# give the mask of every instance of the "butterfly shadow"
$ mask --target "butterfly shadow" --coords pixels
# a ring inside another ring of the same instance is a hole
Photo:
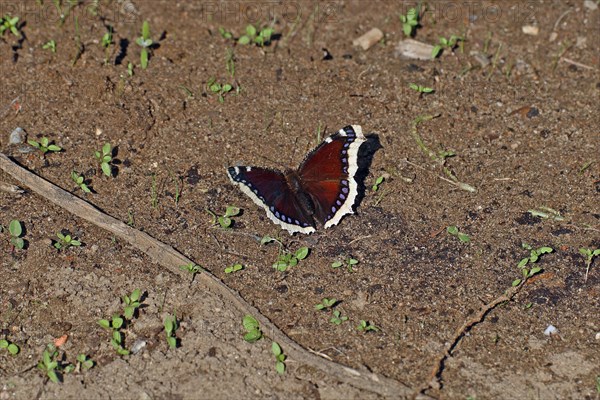
[[[383,148],[380,142],[378,134],[369,134],[365,136],[366,140],[359,149],[357,164],[358,164],[358,168],[355,177],[357,184],[357,197],[354,206],[355,209],[362,201],[366,193],[366,188],[365,181],[367,176],[375,154],[377,150]]]

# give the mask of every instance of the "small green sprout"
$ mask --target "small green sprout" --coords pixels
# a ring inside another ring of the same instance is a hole
[[[553,252],[553,248],[545,246],[534,249],[529,245],[523,242],[522,247],[527,250],[530,250],[530,256],[524,258],[519,262],[517,267],[520,268],[524,279],[517,279],[512,282],[512,286],[517,286],[527,279],[541,272],[543,268],[537,267],[532,267],[531,269],[525,268],[527,264],[532,264],[537,262],[539,258],[542,254],[549,253]]]
[[[217,216],[215,213],[208,209],[204,209],[213,216],[213,220],[212,224],[216,225],[218,224],[221,228],[226,229],[231,228],[234,222],[231,218],[232,217],[239,215],[241,210],[237,207],[233,206],[228,206],[226,209],[225,214],[221,216]]]
[[[75,171],[71,171],[71,179],[86,193],[91,193],[91,190],[86,183],[86,180],[84,176],[79,174]]]
[[[125,320],[121,316],[115,315],[110,321],[106,319],[102,319],[97,322],[103,328],[111,330],[112,334],[111,340],[111,344],[116,351],[120,355],[128,355],[130,351],[123,347],[123,336],[119,329],[124,326]]]
[[[365,320],[360,320],[359,323],[359,325],[355,328],[359,331],[364,332],[375,331],[379,331],[379,329],[378,327],[373,325],[369,322]]]
[[[332,313],[332,318],[331,316],[330,322],[336,325],[340,325],[341,323],[346,321],[349,318],[346,316],[342,316],[340,311],[336,310],[335,309]]]
[[[586,267],[585,282],[587,282],[589,271],[590,268],[593,261],[594,257],[599,256],[600,256],[600,248],[594,250],[586,248],[580,248],[579,251],[585,258],[586,256]]]
[[[596,389],[598,394],[600,394],[600,376],[597,376],[596,379]]]
[[[429,87],[421,86],[423,85],[418,85],[414,83],[409,83],[409,87],[413,90],[414,90],[422,94],[430,93],[434,91],[434,89]]]
[[[0,339],[0,349],[7,349],[7,350],[10,354],[14,356],[18,354],[20,350],[19,346],[5,339]]]
[[[259,325],[258,321],[254,317],[249,315],[244,316],[242,321],[244,328],[247,331],[244,335],[244,340],[250,343],[254,343],[262,338],[262,332]]]
[[[48,344],[42,355],[42,360],[38,362],[37,367],[44,372],[51,381],[55,383],[59,383],[59,377],[57,373],[58,366],[58,362],[55,358],[58,356],[58,352],[56,348],[53,344]]]
[[[295,253],[291,253],[287,251],[285,251],[279,255],[277,263],[272,264],[273,268],[281,272],[285,272],[289,268],[293,267],[297,265],[299,261],[304,259],[308,256],[309,252],[308,247],[300,247]]]
[[[132,62],[128,62],[127,69],[127,73],[129,77],[132,77],[134,74],[134,64]]]
[[[353,266],[358,264],[360,262],[359,261],[353,258],[348,258],[343,262],[338,260],[332,263],[331,266],[333,269],[339,268],[345,264],[346,265],[349,272],[354,272]]]
[[[136,289],[129,295],[124,295],[122,299],[125,304],[124,311],[124,317],[128,320],[132,319],[136,311],[141,305],[140,299],[142,294],[140,289]]]
[[[89,369],[93,367],[94,365],[94,361],[88,358],[88,356],[82,353],[77,356],[76,359],[79,365],[84,369]]]
[[[272,236],[266,235],[261,238],[260,244],[263,245],[267,244],[271,242],[275,242],[279,244],[281,246],[283,246],[282,242],[279,239],[271,237]]]
[[[175,349],[177,346],[177,339],[175,336],[175,332],[178,327],[176,315],[169,315],[165,317],[164,324],[165,331],[166,335],[166,339],[170,349]]]
[[[113,150],[111,147],[110,143],[105,143],[102,147],[100,151],[95,151],[94,156],[100,165],[102,171],[105,176],[110,177],[112,176],[112,164],[111,166]]]
[[[190,285],[193,281],[197,273],[198,273],[204,270],[203,269],[200,265],[198,265],[192,262],[188,264],[180,266],[179,268],[184,271],[186,271],[192,274],[192,279],[190,283]]]
[[[219,32],[221,36],[225,39],[232,39],[233,37],[233,36],[232,32],[225,30],[225,28],[221,27],[219,27]]]
[[[38,149],[45,155],[48,151],[53,152],[59,152],[63,149],[62,148],[56,145],[51,143],[49,139],[46,137],[42,137],[39,142],[38,142],[34,140],[28,140],[27,143],[32,146]]]
[[[113,43],[113,30],[112,26],[109,26],[107,32],[102,36],[101,43],[102,46],[105,50],[105,64],[108,64],[109,57],[110,47]]]
[[[379,186],[385,181],[385,177],[386,176],[382,175],[378,177],[372,187],[372,191],[376,192],[377,191],[379,190]]]
[[[209,91],[218,95],[218,101],[223,104],[224,100],[224,95],[231,91],[234,87],[232,85],[227,83],[223,84],[217,82],[215,78],[211,77],[207,83],[207,87]]]
[[[238,40],[238,44],[245,45],[253,43],[261,47],[263,47],[270,44],[271,38],[274,32],[273,28],[269,27],[265,27],[258,31],[256,27],[250,24],[246,28],[246,34],[241,36]]]
[[[54,242],[54,247],[59,250],[68,248],[72,246],[75,247],[79,247],[83,244],[78,240],[77,240],[68,233],[63,234],[62,232],[58,232],[57,234],[58,240]]]
[[[14,34],[13,35],[17,37],[21,37],[21,35],[19,31],[18,26],[19,17],[11,17],[11,16],[7,14],[1,19],[0,20],[0,35],[4,35],[5,31],[9,31]]]
[[[456,46],[458,42],[464,42],[464,38],[460,36],[455,35],[451,35],[450,40],[443,37],[439,37],[439,42],[432,50],[432,59],[437,57],[443,49],[452,49]]]
[[[272,352],[274,355],[276,359],[276,363],[275,367],[276,371],[280,374],[284,374],[285,372],[286,366],[285,364],[286,356],[283,352],[280,346],[277,342],[273,341],[272,344]]]
[[[470,238],[469,236],[459,231],[459,228],[456,226],[448,226],[447,229],[447,233],[458,238],[460,242],[465,243],[469,243],[471,239]]]
[[[56,53],[56,41],[52,39],[42,45],[42,48],[45,50],[49,50],[53,53]]]
[[[327,298],[323,298],[319,304],[315,305],[315,310],[319,310],[323,311],[328,309],[331,308],[337,304],[337,299],[333,298],[331,299]]]
[[[148,21],[144,21],[142,27],[142,36],[137,38],[136,41],[137,44],[142,47],[141,52],[140,58],[140,62],[142,69],[146,69],[148,65],[149,54],[149,50],[153,45],[154,43],[150,37],[150,30]]]
[[[244,268],[242,264],[235,264],[233,265],[225,268],[224,271],[227,275],[228,274],[242,270]]]
[[[400,19],[402,23],[403,28],[403,32],[405,36],[410,37],[413,35],[413,32],[419,24],[419,12],[416,8],[412,8],[408,10],[407,15],[400,15]]]
[[[23,229],[20,221],[16,220],[11,220],[9,224],[9,228],[10,242],[14,247],[20,250],[24,248],[26,242],[21,237],[23,234]]]

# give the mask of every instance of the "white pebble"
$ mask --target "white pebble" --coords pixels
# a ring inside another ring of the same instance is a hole
[[[545,329],[544,334],[545,335],[549,336],[554,335],[558,333],[558,329],[554,326],[552,325],[550,325]]]

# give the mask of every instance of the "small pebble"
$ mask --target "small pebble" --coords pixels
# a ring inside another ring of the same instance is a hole
[[[598,9],[598,4],[596,1],[592,0],[585,0],[583,3],[584,7],[592,11]]]
[[[9,144],[13,145],[14,144],[19,144],[24,143],[24,142],[26,138],[26,133],[22,128],[18,127],[11,132],[9,139]]]
[[[597,332],[595,336],[596,341],[597,340],[600,340],[600,332]]]
[[[432,60],[432,51],[434,46],[411,39],[406,39],[399,42],[395,49],[394,54],[400,57],[412,59],[428,60]]]
[[[544,335],[549,336],[554,335],[558,333],[558,330],[555,326],[551,325],[550,325],[545,329],[544,334]]]
[[[136,340],[131,348],[131,352],[132,354],[136,354],[142,350],[146,345],[147,344],[145,340],[141,339],[137,339],[139,340]]]
[[[363,50],[367,50],[383,38],[383,33],[380,29],[376,28],[372,28],[372,29],[358,38],[353,41],[353,46],[360,46]]]
[[[526,26],[522,26],[522,31],[523,33],[528,35],[537,36],[539,32],[539,28],[538,26],[528,25],[524,25]]]

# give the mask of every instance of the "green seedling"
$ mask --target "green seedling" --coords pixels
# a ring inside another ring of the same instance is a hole
[[[233,206],[228,206],[224,215],[218,216],[213,212],[207,208],[205,209],[213,218],[212,225],[218,225],[222,228],[225,229],[231,228],[234,222],[231,218],[240,214],[240,208]]]
[[[166,339],[170,349],[175,349],[177,346],[177,339],[175,336],[175,332],[178,327],[176,315],[169,315],[165,317],[164,324],[165,331],[166,335]]]
[[[26,242],[22,238],[23,233],[23,229],[20,221],[16,220],[11,220],[9,224],[9,228],[10,242],[14,247],[20,250],[24,248]]]
[[[284,374],[285,372],[286,366],[285,364],[286,356],[283,352],[280,346],[277,342],[273,341],[272,344],[272,352],[275,357],[276,361],[275,370],[280,374]]]
[[[88,356],[84,354],[79,354],[76,358],[76,364],[69,364],[63,368],[65,373],[78,372],[82,369],[86,370],[92,368],[94,365],[94,361],[88,358]]]
[[[82,368],[87,370],[88,369],[92,368],[95,364],[93,360],[89,359],[87,355],[83,354],[79,354],[76,358],[78,367],[80,366]],[[76,367],[76,372],[79,368]]]
[[[129,295],[124,295],[122,299],[125,305],[124,310],[124,316],[127,320],[131,320],[133,318],[136,311],[141,305],[140,299],[142,294],[140,289],[136,289]]]
[[[345,264],[346,265],[349,272],[354,272],[353,266],[358,264],[360,262],[359,261],[353,258],[348,258],[344,261],[336,261],[331,264],[331,267],[335,269],[341,267]]]
[[[553,248],[545,246],[534,249],[529,245],[523,242],[522,247],[527,250],[530,250],[530,256],[524,258],[519,262],[517,267],[521,269],[522,274],[523,278],[516,279],[512,282],[512,286],[517,286],[527,279],[541,272],[542,268],[538,267],[526,268],[526,265],[536,263],[541,255],[544,254],[553,252]]]
[[[112,176],[112,164],[111,166],[113,150],[111,147],[110,143],[105,143],[102,147],[100,151],[95,151],[94,156],[100,165],[102,171],[105,176],[110,177]]]
[[[372,187],[372,191],[376,192],[377,191],[379,190],[379,186],[385,181],[385,177],[386,176],[382,175],[378,177]]]
[[[447,233],[458,238],[460,242],[465,243],[469,243],[470,241],[471,240],[469,236],[461,232],[459,232],[459,228],[456,226],[448,226],[447,229]]]
[[[132,62],[128,62],[127,69],[127,73],[129,77],[132,77],[134,74],[134,64]]]
[[[283,245],[283,244],[279,239],[271,237],[272,236],[266,235],[261,238],[260,244],[263,245],[267,244],[271,242],[276,242],[281,248]]]
[[[364,320],[360,320],[359,323],[359,325],[355,328],[359,331],[364,332],[375,331],[379,331],[379,328],[373,325],[369,322]]]
[[[596,379],[596,389],[598,394],[600,394],[600,376],[597,376]]]
[[[86,193],[91,193],[91,190],[86,183],[85,176],[81,175],[75,171],[71,171],[71,178],[80,188],[80,189]]]
[[[221,27],[219,27],[219,32],[221,36],[225,39],[233,39],[233,35],[232,32],[225,30],[225,28]]]
[[[150,30],[148,21],[144,21],[142,27],[142,36],[136,39],[136,43],[141,47],[140,64],[142,69],[146,69],[148,65],[149,54],[149,50],[150,50],[154,43],[150,37]]]
[[[238,40],[238,44],[245,45],[253,43],[261,47],[263,47],[270,44],[271,38],[274,32],[273,28],[269,27],[264,27],[259,31],[255,26],[250,24],[246,28],[246,34],[241,36]]]
[[[332,313],[332,318],[331,316],[330,322],[336,325],[340,325],[341,323],[346,321],[349,318],[346,316],[342,316],[341,312],[337,310],[334,310]]]
[[[6,31],[10,31],[13,35],[17,37],[22,37],[19,31],[18,26],[19,17],[12,17],[7,13],[0,21],[0,35],[3,35]]]
[[[116,351],[120,355],[127,355],[131,352],[123,347],[123,335],[119,330],[124,326],[125,320],[121,316],[115,315],[110,321],[106,319],[102,319],[97,322],[102,327],[106,329],[111,330],[112,334],[111,340],[111,344]]]
[[[190,284],[192,283],[197,273],[198,273],[204,270],[201,266],[194,263],[190,263],[186,265],[184,265],[179,267],[181,270],[186,271],[192,274],[192,278]]]
[[[42,45],[42,48],[45,50],[49,50],[53,53],[56,53],[56,41],[52,39]]]
[[[62,148],[56,145],[51,143],[49,139],[46,137],[42,137],[39,142],[38,142],[34,140],[28,140],[27,143],[32,146],[38,149],[45,155],[48,151],[53,152],[59,152],[63,149]]]
[[[59,250],[66,249],[72,246],[75,247],[79,247],[83,244],[82,243],[74,238],[69,234],[64,234],[60,232],[57,233],[58,240],[56,240],[53,244],[55,248]]]
[[[405,36],[410,37],[412,36],[414,31],[419,24],[419,12],[416,8],[412,8],[408,10],[407,15],[401,15],[399,16],[401,23],[402,21],[403,32]]]
[[[304,259],[308,256],[309,252],[308,247],[300,247],[295,253],[291,253],[287,251],[283,251],[278,257],[278,261],[273,264],[273,268],[281,272],[285,272],[289,268],[293,267],[297,265],[299,261]]]
[[[327,298],[323,298],[320,304],[315,305],[315,310],[322,311],[324,311],[331,308],[337,304],[338,303],[337,299],[333,298],[331,299]]]
[[[113,43],[113,39],[112,26],[109,26],[107,32],[102,36],[101,43],[102,46],[105,50],[105,64],[108,64],[110,49],[110,47]]]
[[[586,256],[586,267],[585,282],[587,282],[589,271],[590,268],[593,261],[594,257],[599,256],[600,256],[600,248],[594,250],[586,248],[580,248],[579,251],[585,258]]]
[[[207,86],[208,90],[212,93],[217,94],[219,103],[223,103],[225,94],[229,93],[233,89],[233,85],[227,83],[223,84],[216,81],[216,78],[211,77],[207,82]]]
[[[432,52],[432,59],[437,57],[443,49],[448,49],[452,50],[456,46],[458,42],[464,42],[464,38],[456,35],[452,35],[448,40],[444,37],[440,37],[438,44],[433,47]]]
[[[531,209],[526,212],[530,213],[533,217],[539,217],[545,219],[549,219],[557,221],[563,221],[564,219],[560,212],[551,208],[543,206],[541,206],[536,209]]]
[[[58,361],[55,359],[58,355],[58,351],[53,344],[48,344],[42,355],[42,360],[38,362],[37,367],[38,368],[43,371],[50,380],[55,383],[59,383],[59,377],[57,373],[57,370],[59,366]]]
[[[18,354],[20,350],[19,346],[5,339],[0,339],[0,349],[6,349],[10,354],[14,356]]]
[[[252,343],[256,342],[262,338],[262,332],[259,325],[258,321],[254,317],[250,315],[244,316],[242,321],[244,328],[246,332],[243,337],[246,342]]]
[[[420,93],[420,94],[424,94],[433,92],[434,90],[433,88],[427,87],[413,83],[409,83],[409,87],[413,90],[414,90]]]
[[[225,268],[224,271],[227,275],[228,274],[242,270],[244,268],[242,264],[235,264],[233,265]]]

